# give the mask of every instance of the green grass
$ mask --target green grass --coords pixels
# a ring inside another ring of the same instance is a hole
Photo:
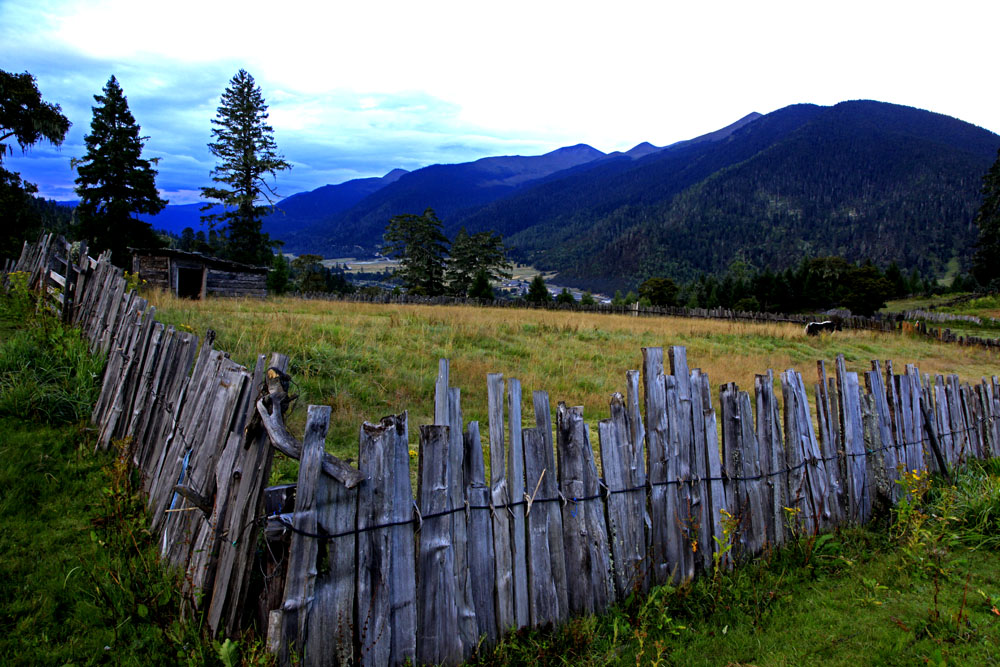
[[[0,565],[0,665],[150,665],[205,664],[215,661],[216,648],[201,636],[197,616],[181,622],[182,601],[177,573],[169,572],[159,561],[154,537],[147,529],[145,504],[138,491],[138,476],[129,470],[123,442],[116,451],[94,453],[94,436],[85,424],[97,395],[101,360],[88,356],[86,343],[75,330],[64,327],[51,316],[37,315],[29,294],[15,290],[12,296],[0,298]]]
[[[216,346],[251,368],[258,353],[283,352],[291,357],[290,373],[300,396],[290,422],[292,431],[301,433],[306,404],[326,404],[333,408],[326,449],[346,460],[356,460],[358,430],[363,421],[376,422],[387,414],[409,410],[412,447],[416,449],[417,425],[432,423],[434,386],[440,357],[451,359],[451,385],[461,388],[464,421],[478,420],[486,438],[486,375],[494,371],[521,380],[524,420],[533,420],[531,394],[535,389],[548,391],[553,409],[558,401],[583,406],[588,424],[607,417],[610,394],[625,391],[625,371],[641,368],[643,346],[686,345],[689,365],[707,372],[714,388],[731,381],[752,392],[755,374],[794,368],[802,372],[807,388],[817,381],[816,360],[825,360],[830,373],[837,354],[844,354],[849,371],[869,370],[871,359],[893,359],[899,373],[905,363],[915,363],[926,373],[957,373],[970,383],[997,372],[997,353],[935,342],[919,336],[853,331],[807,338],[801,326],[674,318],[652,318],[534,310],[431,306],[391,306],[284,298],[263,300],[213,299],[198,302],[150,293],[159,320],[202,334],[210,328],[217,332]],[[294,463],[276,466],[281,479],[293,482]]]
[[[816,538],[804,538],[754,564],[744,564],[732,572],[705,577],[679,590],[669,587],[655,589],[649,598],[632,597],[605,615],[576,619],[554,630],[522,631],[476,659],[479,665],[720,665],[995,664],[1000,661],[1000,581],[996,576],[996,518],[1000,464],[976,465],[958,477],[953,487],[937,485],[922,502],[907,503],[891,519],[884,517],[865,528],[848,528]],[[990,492],[982,492],[983,480],[989,480]]]

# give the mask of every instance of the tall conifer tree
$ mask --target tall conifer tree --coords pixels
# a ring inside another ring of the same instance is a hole
[[[1000,150],[997,159],[984,177],[982,191],[984,198],[975,220],[979,230],[979,238],[973,261],[972,274],[981,285],[988,286],[1000,277]]]
[[[219,162],[210,174],[216,186],[202,188],[202,197],[222,204],[224,211],[203,216],[202,220],[223,228],[227,236],[226,256],[234,261],[259,265],[271,265],[274,244],[266,233],[261,232],[261,217],[274,208],[272,198],[278,196],[265,177],[292,168],[277,151],[272,128],[267,122],[269,114],[260,88],[249,73],[242,69],[231,79],[221,98],[216,117],[212,120],[214,141],[207,146]],[[213,206],[207,203],[202,210],[208,210]]]
[[[139,213],[156,214],[166,206],[167,201],[159,197],[155,184],[156,171],[151,160],[143,159],[142,154],[145,138],[140,136],[140,128],[129,109],[125,95],[115,77],[111,76],[103,90],[103,95],[96,95],[90,134],[85,137],[87,151],[83,158],[72,161],[78,172],[76,193],[82,198],[76,212],[79,221],[78,234],[89,242],[92,249],[112,251],[112,262],[120,266],[130,266],[129,247],[158,247],[161,243],[150,224],[135,217]]]

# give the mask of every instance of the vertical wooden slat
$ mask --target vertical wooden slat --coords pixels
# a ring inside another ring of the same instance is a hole
[[[534,511],[546,513],[547,521],[547,532],[551,562],[550,568],[556,592],[557,610],[557,621],[567,619],[569,612],[567,572],[561,511],[558,503],[546,502],[537,507]],[[543,451],[545,468],[547,472],[539,492],[545,498],[558,498],[558,489],[551,413],[548,393],[536,389],[533,393],[533,402],[536,424],[544,440]]]
[[[785,540],[784,511],[786,491],[783,483],[784,475],[779,473],[784,469],[784,454],[781,442],[780,428],[776,420],[777,407],[773,391],[773,372],[769,370],[766,375],[755,375],[756,420],[758,441],[760,449],[760,471],[764,478],[765,486],[764,503],[767,540],[770,544],[781,545]]]
[[[387,526],[392,520],[392,478],[396,445],[398,416],[385,417],[378,425],[365,422],[360,429],[358,467],[364,476],[358,488],[357,535],[357,617],[355,641],[359,647],[358,662],[362,665],[389,665],[392,640],[390,589],[391,582],[392,542],[390,528],[372,528],[376,526]]]
[[[889,485],[889,494],[888,501],[893,504],[898,496],[898,461],[897,456],[898,450],[893,427],[887,389],[884,382],[882,369],[879,360],[871,360],[872,371],[865,374],[867,388],[874,399],[874,409],[876,414],[880,440],[883,451],[881,456],[884,466],[885,475]]]
[[[285,588],[282,607],[282,624],[279,660],[283,665],[292,662],[290,651],[302,651],[307,641],[307,625],[313,600],[320,544],[317,538],[308,536],[318,534],[318,522],[316,512],[316,501],[326,434],[331,410],[329,406],[309,406],[305,435],[300,462],[296,493],[296,507]]]
[[[507,405],[509,439],[507,453],[507,485],[512,504],[510,521],[512,556],[515,621],[518,627],[524,627],[530,624],[528,592],[526,531],[525,508],[523,504],[515,504],[523,501],[525,492],[523,450],[521,433],[522,429],[521,404],[522,397],[520,381],[511,377],[508,382]]]
[[[731,554],[726,550],[728,538],[724,531],[726,515],[729,511],[724,488],[722,464],[718,440],[717,417],[711,401],[711,388],[708,376],[696,371],[701,393],[704,424],[707,472],[710,480],[709,491],[712,520],[712,543],[710,547],[713,554],[721,554],[717,558],[713,555],[713,567],[716,563],[727,570],[732,564]]]
[[[392,520],[391,537],[392,559],[390,563],[390,573],[391,643],[389,664],[397,665],[416,662],[416,563],[414,525],[407,522],[413,519],[414,499],[410,476],[410,458],[408,440],[408,412],[403,412],[396,420],[393,447],[393,466],[391,479],[392,507]]]
[[[467,498],[471,507],[467,521],[469,571],[471,579],[471,592],[477,626],[477,635],[484,639],[486,647],[494,645],[498,637],[494,592],[495,585],[493,528],[489,510],[490,500],[489,488],[485,482],[485,469],[478,422],[469,422],[464,438],[464,480]]]
[[[841,422],[843,430],[843,443],[847,467],[846,479],[849,504],[848,520],[861,524],[867,522],[870,512],[871,502],[866,471],[866,456],[863,425],[861,418],[859,381],[856,373],[847,373],[843,354],[837,357],[837,376],[840,399]]]
[[[548,537],[548,515],[543,509],[544,501],[536,505],[533,499],[527,509],[526,521],[527,527],[527,561],[529,610],[530,622],[534,628],[548,625],[558,620],[558,600],[551,568],[552,562]],[[529,499],[544,497],[542,486],[546,477],[553,478],[555,473],[546,469],[544,448],[546,443],[543,433],[536,427],[522,430],[525,475]]]
[[[432,425],[420,427],[420,479],[419,496],[421,513],[425,518],[421,528],[418,556],[417,599],[417,661],[422,664],[436,664],[456,665],[462,661],[463,649],[458,627],[458,615],[456,601],[456,580],[454,572],[454,551],[451,514],[440,514],[449,511],[449,489],[451,482],[448,451],[450,434],[448,425]]]
[[[676,397],[672,414],[677,416],[668,425],[671,436],[676,484],[678,513],[683,540],[681,544],[680,556],[682,579],[687,580],[694,578],[697,542],[701,516],[701,487],[692,479],[692,458],[695,450],[692,408],[692,391],[685,347],[673,345],[669,350],[669,359]],[[668,407],[672,403],[668,398]]]
[[[613,599],[614,590],[610,578],[607,531],[602,501],[598,496],[598,481],[592,451],[580,407],[568,407],[560,402],[557,414],[557,446],[559,454],[558,477],[560,490],[567,501],[563,509],[564,542],[566,551],[567,572],[575,573],[574,584],[569,589],[569,610],[576,615],[603,611]]]
[[[498,633],[503,634],[515,627],[513,570],[511,546],[510,515],[504,508],[510,502],[507,485],[504,434],[503,408],[504,400],[504,383],[502,374],[488,374],[487,383],[490,447],[491,502],[497,509],[492,513],[495,562],[496,607],[497,611]]]
[[[634,459],[625,402],[620,393],[614,393],[611,398],[610,409],[611,417],[598,424],[599,442],[604,480],[611,492],[607,499],[607,516],[612,558],[614,563],[614,579],[617,596],[623,600],[638,584],[644,564],[644,513],[645,489],[634,480],[632,463]]]
[[[643,348],[643,378],[646,418],[646,442],[648,478],[650,486],[650,512],[651,524],[649,553],[652,584],[664,584],[671,580],[672,572],[667,553],[669,539],[668,534],[672,520],[667,511],[668,439],[665,385],[664,381],[662,349],[657,347]]]

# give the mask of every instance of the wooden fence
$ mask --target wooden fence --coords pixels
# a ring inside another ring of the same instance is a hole
[[[186,572],[186,588],[212,633],[237,634],[258,608],[268,621],[270,642],[281,664],[456,664],[514,628],[543,626],[605,609],[634,592],[732,567],[798,535],[864,523],[899,499],[901,470],[945,471],[972,458],[1000,457],[1000,382],[995,376],[973,386],[951,377],[921,375],[914,365],[897,374],[891,362],[874,361],[865,373],[848,372],[841,356],[831,372],[819,361],[811,402],[801,373],[758,374],[752,394],[729,382],[714,392],[706,374],[689,366],[684,347],[642,349],[643,368],[624,373],[624,393],[611,396],[608,417],[596,423],[597,449],[581,408],[559,403],[553,413],[545,391],[532,391],[534,423],[524,424],[521,382],[494,373],[486,377],[489,425],[463,421],[460,388],[450,386],[448,360],[441,360],[434,395],[434,424],[419,426],[416,496],[412,489],[408,413],[360,425],[357,470],[323,451],[331,408],[310,405],[302,442],[285,429],[287,357],[261,354],[252,372],[234,363],[205,339],[164,326],[105,258],[71,263],[68,246],[45,238],[12,268],[43,276],[62,265],[73,294],[70,319],[80,325],[96,351],[109,354],[102,389],[93,413],[101,447],[116,439],[130,440],[132,461],[142,472],[152,518],[165,560]],[[297,485],[266,489],[274,449],[301,460]],[[250,590],[254,567],[268,573],[262,590]],[[274,554],[255,557],[261,539]]]

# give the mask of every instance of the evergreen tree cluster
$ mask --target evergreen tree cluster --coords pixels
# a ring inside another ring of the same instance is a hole
[[[400,264],[394,275],[401,280],[403,286],[410,294],[426,296],[448,295],[485,299],[494,298],[491,282],[510,277],[510,267],[501,237],[493,232],[481,232],[469,235],[463,226],[451,243],[442,230],[442,223],[432,208],[427,208],[422,215],[406,214],[394,216],[386,228],[380,250],[384,255],[398,259]]]
[[[894,262],[884,272],[869,261],[859,264],[850,262],[842,257],[828,256],[802,260],[797,267],[778,272],[767,269],[757,271],[738,261],[732,263],[721,279],[711,275],[703,275],[679,288],[674,302],[662,304],[709,308],[720,307],[748,311],[784,313],[815,312],[838,308],[846,309],[857,315],[870,315],[885,306],[885,301],[914,294],[928,294],[938,290],[934,283],[923,278],[916,269],[907,277]],[[956,279],[953,289],[968,289],[968,281],[964,277]],[[640,286],[640,296],[648,298],[649,294]],[[644,287],[661,278],[644,281]]]

